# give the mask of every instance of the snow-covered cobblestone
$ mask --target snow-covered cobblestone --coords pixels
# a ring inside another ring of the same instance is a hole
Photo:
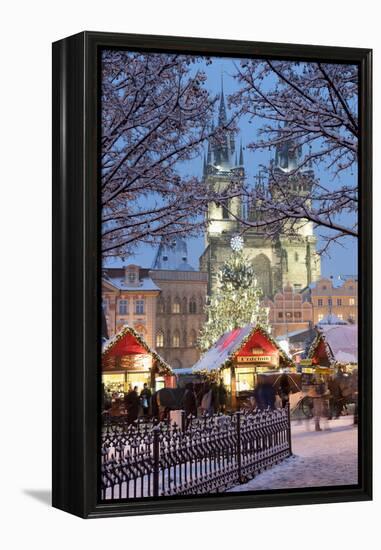
[[[353,416],[346,416],[326,423],[322,432],[313,431],[314,426],[312,421],[292,421],[292,448],[293,456],[259,475],[245,484],[234,487],[230,492],[275,489],[312,487],[340,485],[349,485],[357,483],[358,475],[357,439],[358,435],[357,427],[353,425]]]

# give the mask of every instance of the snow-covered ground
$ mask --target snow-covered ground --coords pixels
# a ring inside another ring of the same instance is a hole
[[[247,483],[231,488],[230,492],[275,489],[312,487],[356,484],[358,479],[357,450],[357,427],[353,426],[353,416],[346,416],[322,425],[323,431],[319,432],[314,431],[313,421],[293,421],[291,426],[292,434],[292,456],[281,463],[262,473]]]

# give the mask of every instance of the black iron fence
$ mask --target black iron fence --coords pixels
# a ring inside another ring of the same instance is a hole
[[[169,423],[140,423],[129,426],[122,422],[107,422],[102,433],[101,495],[103,500],[110,499],[150,497],[214,493],[222,492],[235,485],[245,482],[270,467],[291,455],[290,421],[288,408],[247,413],[239,412],[229,416],[222,415],[186,420],[182,429]]]

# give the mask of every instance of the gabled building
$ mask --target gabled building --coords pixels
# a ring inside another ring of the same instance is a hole
[[[340,284],[335,284],[331,278],[321,278],[309,287],[310,300],[313,307],[313,320],[314,324],[318,324],[328,315],[335,315],[339,320],[347,322],[351,324],[357,324],[358,320],[358,283],[356,279],[352,278],[346,280]]]
[[[207,282],[207,274],[196,270],[188,263],[188,253],[186,240],[178,236],[169,241],[160,244],[149,274],[150,277],[161,291],[157,297],[156,312],[156,323],[155,348],[174,369],[189,368],[200,358],[200,352],[197,346],[197,341],[200,330],[205,321],[204,307],[206,302]]]
[[[132,264],[119,268],[103,268],[102,285],[102,297],[103,309],[107,327],[108,338],[115,336],[126,323],[142,336],[149,346],[153,347],[155,342],[156,328],[156,305],[160,290],[151,278],[147,269],[143,269],[136,265]]]
[[[263,301],[263,305],[269,308],[269,322],[272,328],[272,334],[276,337],[297,331],[307,331],[313,326],[313,315],[312,304],[306,298],[304,294],[295,291],[292,285],[287,284],[282,291],[275,294],[273,300],[267,298]]]

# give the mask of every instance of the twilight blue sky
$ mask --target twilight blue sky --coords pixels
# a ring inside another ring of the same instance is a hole
[[[349,237],[339,245],[334,243],[330,248],[328,257],[325,253],[322,257],[322,276],[332,276],[336,279],[339,276],[357,275],[357,240]],[[208,65],[200,63],[207,75],[207,87],[214,94],[219,94],[221,87],[221,73],[223,76],[225,98],[237,89],[237,82],[233,79],[234,63],[239,63],[238,59],[220,58],[212,58],[212,63]],[[250,182],[258,172],[260,165],[268,165],[274,153],[267,150],[252,152],[244,148],[244,158],[246,175]],[[116,259],[107,261],[107,265],[114,266],[124,263],[136,263],[144,267],[150,267],[157,249],[146,245],[141,245],[135,251],[134,255],[124,261]],[[239,120],[240,134],[235,140],[238,146],[241,138],[244,147],[249,143],[256,140],[258,128],[262,122],[258,119],[250,122],[247,117]],[[203,250],[205,238],[201,237],[188,239],[188,261],[193,267],[198,268],[198,259]],[[201,156],[178,167],[179,172],[183,174],[192,175],[201,177],[203,160]],[[324,165],[320,165],[318,169],[314,168],[316,176],[332,188],[344,182],[334,178]],[[357,176],[348,172],[341,176],[347,182],[352,183]],[[315,233],[319,236],[321,230],[317,229]],[[345,222],[345,216],[341,220]]]

